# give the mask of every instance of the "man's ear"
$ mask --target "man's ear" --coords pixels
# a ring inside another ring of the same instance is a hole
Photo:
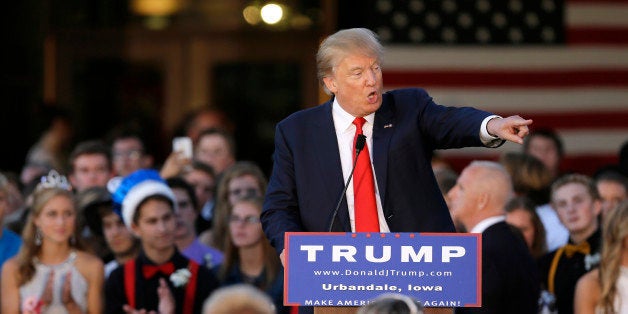
[[[336,81],[333,77],[325,76],[327,77],[323,77],[323,81],[328,90],[334,94],[336,94],[337,89],[336,85]]]
[[[594,213],[596,217],[600,215],[602,211],[602,201],[599,199],[595,199],[593,202],[592,207],[593,205],[593,213]]]
[[[153,165],[154,159],[152,155],[144,155],[142,158],[142,166],[145,168],[151,168]]]
[[[136,237],[140,239],[141,239],[141,233],[138,225],[134,222],[132,222],[130,228],[131,233]]]
[[[491,197],[490,193],[482,192],[477,198],[477,204],[476,208],[481,211],[482,210],[488,206]]]
[[[74,188],[72,189],[76,189],[77,184],[77,180],[73,173],[72,173],[68,175],[68,178],[72,187]]]

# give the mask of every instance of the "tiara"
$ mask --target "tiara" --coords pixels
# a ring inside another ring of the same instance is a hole
[[[47,189],[51,188],[55,188],[67,190],[71,190],[71,186],[65,176],[61,175],[55,170],[50,170],[47,176],[42,176],[40,182],[37,186],[37,190]]]

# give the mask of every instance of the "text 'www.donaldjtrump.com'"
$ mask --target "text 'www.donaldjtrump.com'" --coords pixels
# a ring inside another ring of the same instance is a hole
[[[393,276],[412,277],[422,278],[425,277],[453,277],[453,271],[422,271],[402,270],[388,269],[366,270],[356,270],[347,269],[343,270],[313,270],[315,276],[364,276],[387,277]]]

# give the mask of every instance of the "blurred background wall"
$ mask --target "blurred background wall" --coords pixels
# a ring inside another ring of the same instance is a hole
[[[239,159],[257,161],[267,173],[270,169],[275,124],[290,113],[326,100],[317,84],[314,55],[320,39],[341,28],[367,27],[377,32],[387,47],[384,77],[385,88],[417,86],[426,88],[439,104],[460,106],[470,105],[505,115],[516,113],[535,120],[534,128],[553,128],[564,138],[566,149],[565,169],[591,174],[597,167],[616,162],[619,149],[628,137],[628,0],[544,0],[538,1],[394,0],[335,1],[331,0],[280,0],[265,9],[265,22],[260,11],[271,1],[253,0],[90,0],[25,0],[6,3],[2,91],[3,99],[0,127],[2,161],[0,169],[20,171],[26,152],[43,130],[42,107],[61,107],[72,115],[76,141],[104,136],[114,126],[124,121],[138,121],[147,131],[158,162],[169,153],[172,135],[177,134],[178,124],[189,110],[212,105],[226,111],[234,122]],[[475,158],[493,159],[505,151],[521,149],[513,144],[494,150],[462,149],[440,153],[458,170]]]

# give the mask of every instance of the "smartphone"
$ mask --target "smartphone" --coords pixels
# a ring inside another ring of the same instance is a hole
[[[183,156],[186,158],[192,159],[193,149],[192,141],[191,138],[187,137],[175,137],[173,140],[172,147],[173,151],[183,153]]]

